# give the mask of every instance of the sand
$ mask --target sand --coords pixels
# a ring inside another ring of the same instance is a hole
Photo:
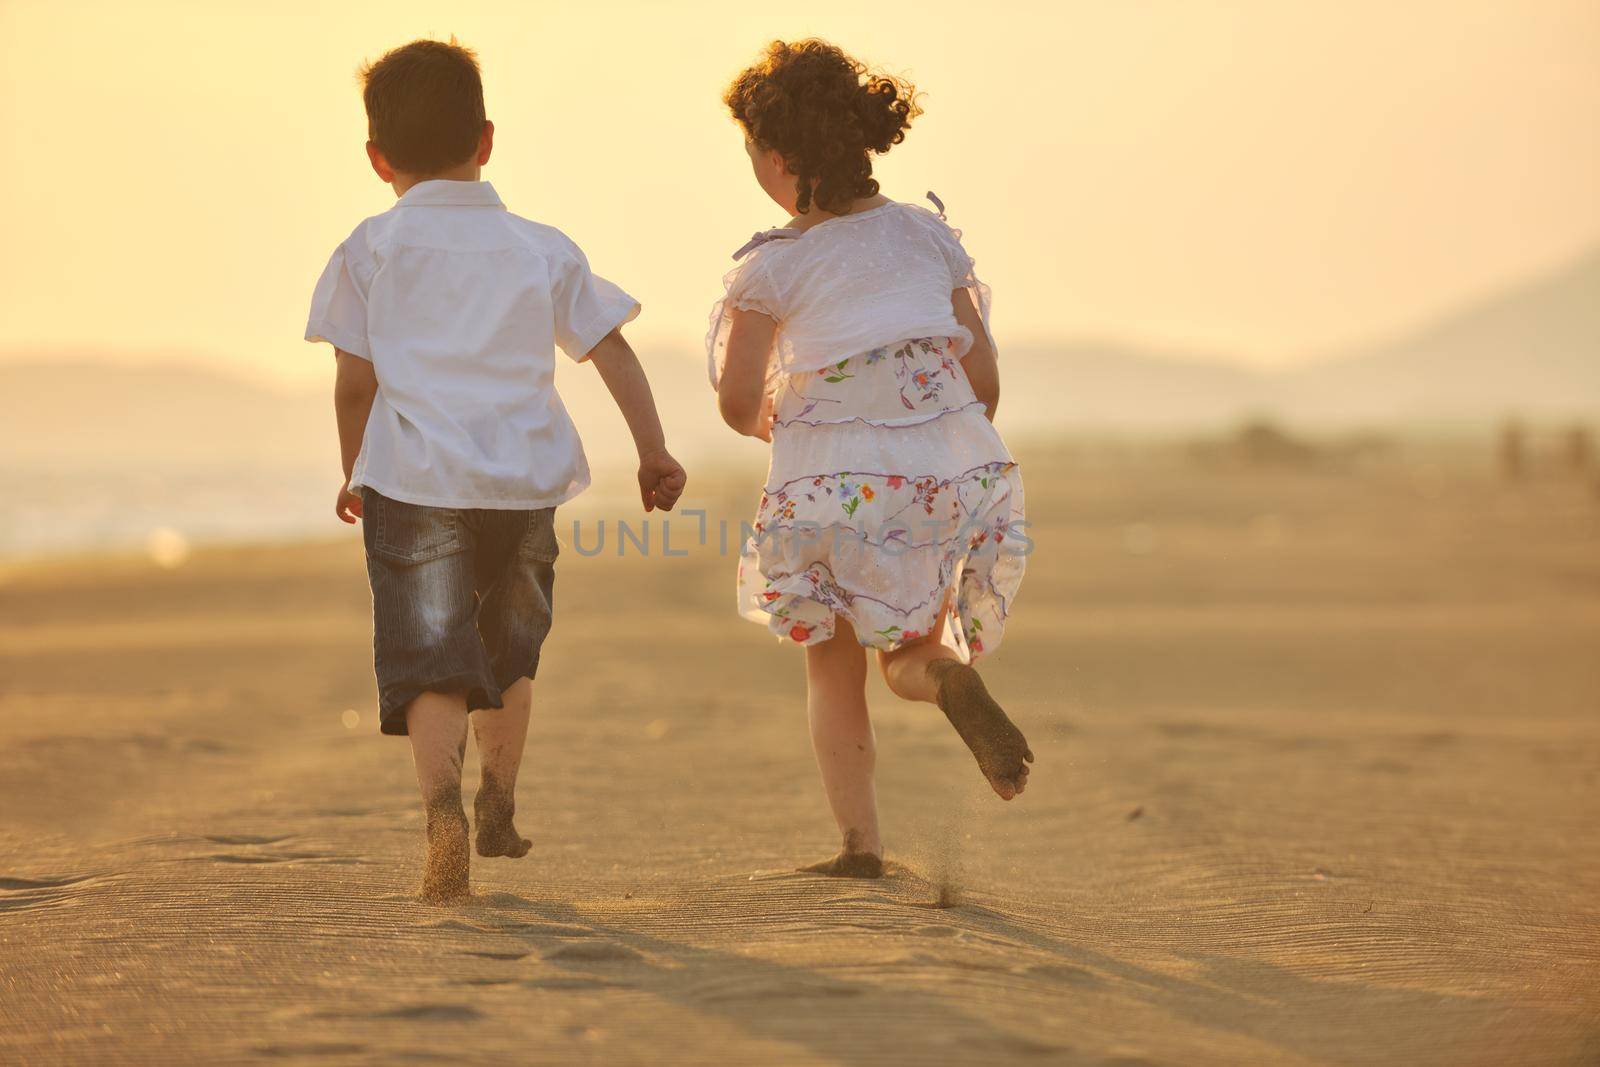
[[[792,873],[838,847],[807,748],[799,657],[731,614],[732,561],[704,548],[671,560],[564,555],[517,812],[531,855],[475,862],[473,902],[439,909],[415,901],[421,819],[405,743],[376,734],[365,578],[353,543],[200,551],[175,570],[132,559],[12,567],[0,585],[0,1063],[725,1063],[1508,1064],[1600,1061],[1600,500],[1574,482],[1502,487],[1473,471],[1391,465],[1354,474],[1220,471],[1163,462],[1109,464],[1023,453],[1039,550],[989,681],[1038,754],[1027,794],[1009,806],[994,798],[937,710],[899,704],[873,681],[890,878],[860,883]],[[701,481],[692,500],[738,521],[747,494]]]

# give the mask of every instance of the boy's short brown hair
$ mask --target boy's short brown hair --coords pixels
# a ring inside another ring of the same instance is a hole
[[[369,138],[393,167],[402,173],[427,175],[440,172],[467,161],[475,153],[486,118],[481,79],[475,53],[452,39],[448,42],[417,40],[386,53],[382,58],[361,68],[363,99],[369,122]]]

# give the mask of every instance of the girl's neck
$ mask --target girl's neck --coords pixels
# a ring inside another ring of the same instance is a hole
[[[880,193],[873,196],[852,201],[847,212],[829,212],[818,207],[813,203],[806,213],[795,215],[788,224],[789,228],[804,231],[830,219],[852,215],[882,206],[890,202],[889,198]]]

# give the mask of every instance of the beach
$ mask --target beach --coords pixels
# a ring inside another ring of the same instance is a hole
[[[561,522],[555,629],[543,652],[517,817],[535,847],[526,860],[475,860],[471,903],[437,908],[416,901],[422,819],[406,742],[377,734],[369,594],[356,540],[202,548],[182,558],[108,557],[9,565],[0,574],[0,1055],[5,1063],[553,1063],[1576,1064],[1600,1061],[1600,498],[1579,479],[1496,480],[1488,454],[1335,468],[1207,464],[1168,454],[1107,457],[1056,447],[1021,450],[1035,551],[1002,648],[981,666],[1038,757],[1026,795],[1002,804],[936,708],[902,704],[871,681],[890,876],[875,883],[794,874],[838,845],[808,746],[800,655],[733,614],[733,557],[718,552],[717,522],[747,519],[755,501],[749,479],[696,474],[683,507],[705,509],[710,535],[699,545],[693,517],[674,519],[667,558],[657,515],[648,559],[634,549]]]

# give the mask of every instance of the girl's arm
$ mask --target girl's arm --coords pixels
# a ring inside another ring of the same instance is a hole
[[[997,359],[981,317],[968,289],[955,289],[952,295],[953,308],[957,321],[971,332],[973,339],[972,347],[960,361],[977,398],[986,405],[986,418],[993,422],[1000,394],[1000,385]]]
[[[718,387],[718,409],[727,424],[741,434],[770,440],[771,410],[766,401],[766,376],[769,356],[778,325],[770,316],[751,310],[734,310],[732,317],[725,361]]]

